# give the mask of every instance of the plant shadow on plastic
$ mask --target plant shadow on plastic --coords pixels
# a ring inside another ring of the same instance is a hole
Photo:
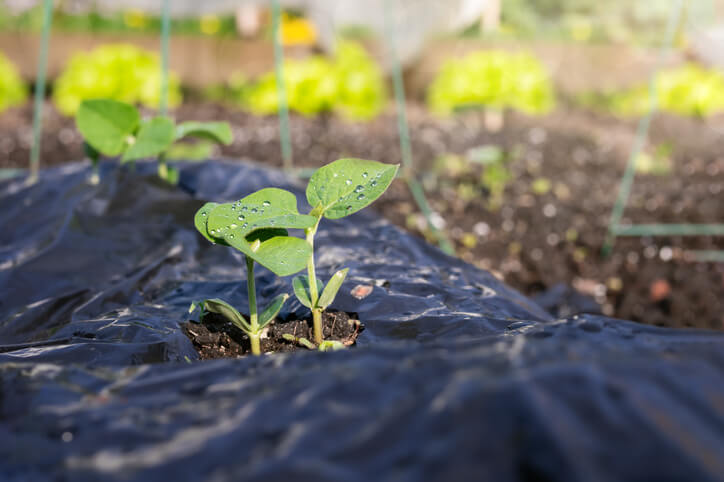
[[[296,276],[291,284],[299,302],[310,309],[312,314],[312,326],[308,333],[301,330],[279,333],[290,344],[323,351],[340,349],[353,344],[360,327],[358,322],[345,321],[353,330],[354,336],[343,330],[341,339],[325,339],[324,320],[331,319],[337,324],[337,316],[324,311],[332,304],[347,275],[348,269],[339,270],[325,283],[317,277],[314,261],[314,239],[322,218],[339,219],[361,210],[382,195],[395,177],[399,166],[373,161],[349,158],[338,160],[317,170],[311,177],[306,190],[306,198],[312,208],[309,214],[299,214],[295,195],[279,188],[264,188],[233,203],[207,203],[198,210],[194,218],[195,228],[211,243],[234,248],[245,255],[249,309],[248,319],[224,300],[210,299],[194,302],[189,311],[199,310],[201,322],[214,321],[210,314],[220,315],[249,338],[251,351],[255,355],[261,354],[261,338],[269,336],[270,326],[288,298],[288,294],[278,295],[260,314],[257,307],[254,268],[257,262],[280,277],[292,275],[306,269],[308,274]],[[305,239],[289,235],[289,229],[304,230]],[[334,325],[329,332],[334,335]]]

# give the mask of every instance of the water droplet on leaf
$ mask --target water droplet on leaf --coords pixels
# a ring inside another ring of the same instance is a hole
[[[271,205],[270,201],[265,201],[261,204],[266,207],[267,207]]]
[[[239,215],[238,218],[238,220],[243,221],[245,218],[245,216],[243,215]]]

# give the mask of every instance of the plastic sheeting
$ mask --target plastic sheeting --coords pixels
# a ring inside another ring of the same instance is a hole
[[[689,480],[722,480],[724,466],[724,333],[656,328],[592,315],[556,320],[487,273],[445,255],[374,216],[370,210],[338,221],[324,220],[317,239],[318,272],[324,279],[343,265],[351,268],[334,308],[357,313],[366,327],[355,348],[332,354],[312,352],[201,362],[179,326],[191,301],[217,295],[245,309],[245,291],[241,261],[231,249],[211,245],[194,232],[192,214],[205,200],[230,201],[263,187],[275,186],[303,192],[280,173],[251,165],[208,163],[185,166],[178,189],[156,180],[154,166],[140,164],[134,173],[105,164],[101,186],[87,185],[88,168],[74,165],[44,172],[38,185],[26,186],[22,180],[0,182],[0,290],[0,480],[354,480]],[[259,269],[258,285],[262,302],[291,289],[290,282]],[[359,301],[349,293],[358,283],[375,286],[370,296]],[[280,317],[305,314],[296,300],[286,306]]]

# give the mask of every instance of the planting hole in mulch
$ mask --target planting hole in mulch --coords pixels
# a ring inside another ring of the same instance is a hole
[[[232,358],[250,355],[251,349],[249,337],[221,315],[210,313],[205,316],[203,323],[189,322],[183,326],[183,331],[191,340],[201,359]],[[311,320],[296,320],[282,321],[278,319],[269,325],[261,339],[261,352],[268,353],[289,352],[308,349],[283,337],[286,334],[312,341],[313,337]],[[335,311],[326,311],[322,316],[324,339],[329,340],[340,341],[346,346],[353,346],[360,332],[364,330],[364,325],[357,320],[355,314]]]

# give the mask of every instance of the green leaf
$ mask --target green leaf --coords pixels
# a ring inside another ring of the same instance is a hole
[[[222,239],[216,239],[209,234],[207,228],[207,223],[210,212],[220,204],[213,202],[208,202],[201,207],[196,213],[194,219],[194,225],[201,235],[211,242],[217,244],[228,246],[228,244]]]
[[[257,229],[278,227],[287,229],[296,228],[302,229],[314,226],[316,219],[311,216],[298,214],[296,197],[291,193],[282,189],[274,188],[265,188],[250,195],[234,203],[221,204],[210,213],[208,224],[209,234],[216,237],[231,238],[244,238]]]
[[[347,275],[349,268],[344,269],[336,272],[329,281],[318,301],[318,307],[325,310],[334,300],[335,297]]]
[[[222,240],[280,276],[293,274],[303,269],[312,253],[311,246],[304,240],[283,235],[278,231],[270,231],[270,229],[289,228],[303,229],[313,226],[317,221],[314,217],[298,214],[296,197],[290,192],[275,188],[265,188],[234,203],[221,204],[211,210],[206,226],[208,235],[213,238]],[[260,230],[267,231],[259,236],[249,236]]]
[[[384,193],[396,175],[399,165],[391,165],[369,160],[345,158],[333,162],[317,170],[311,177],[306,190],[307,199],[310,205],[329,219],[336,219],[344,217],[362,209],[371,203]]]
[[[274,319],[275,319],[284,304],[290,295],[284,294],[276,297],[272,302],[259,316],[259,323],[260,329],[263,328]]]
[[[306,275],[299,275],[294,278],[292,283],[294,292],[298,300],[306,307],[312,309],[311,296],[309,286],[309,277]],[[317,279],[317,287],[319,293],[323,288],[323,282],[319,279]]]
[[[232,144],[233,136],[230,126],[227,122],[208,122],[190,121],[179,124],[176,128],[175,139],[178,140],[184,137],[190,136],[194,137],[208,139],[226,145]]]
[[[174,140],[174,123],[169,117],[157,116],[141,124],[134,143],[125,152],[121,160],[123,162],[147,158],[154,157],[160,154],[170,147]]]
[[[219,299],[208,299],[203,301],[204,309],[208,312],[220,314],[236,326],[247,334],[251,333],[251,327],[246,320],[237,310],[227,303]]]
[[[138,112],[133,106],[120,102],[104,99],[84,100],[76,113],[76,125],[87,143],[95,149],[107,156],[116,156],[121,154],[126,147],[129,136],[133,135],[139,125],[140,119]]]
[[[312,253],[311,246],[303,239],[287,236],[277,236],[262,242],[257,245],[242,238],[225,238],[229,244],[279,276],[287,276],[298,272],[305,268],[308,260]]]

